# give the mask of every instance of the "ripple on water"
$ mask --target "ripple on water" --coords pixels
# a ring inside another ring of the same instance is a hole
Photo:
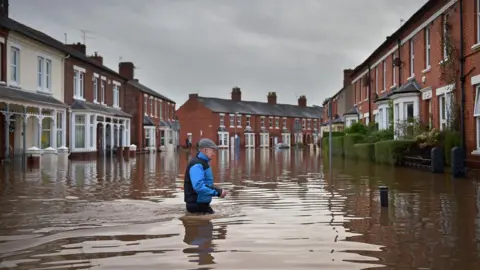
[[[80,168],[89,166],[89,175],[99,175],[99,179],[86,179],[81,186],[78,181],[67,180],[49,185],[45,183],[40,192],[32,187],[33,180],[21,196],[5,197],[1,200],[18,200],[14,206],[14,213],[1,212],[2,216],[7,218],[5,230],[0,229],[0,267],[9,267],[13,269],[192,269],[204,268],[231,269],[360,269],[379,264],[377,259],[351,252],[355,250],[379,252],[381,247],[347,240],[361,235],[344,227],[350,221],[364,219],[345,211],[346,197],[329,188],[318,169],[292,169],[287,164],[278,176],[235,171],[235,166],[227,167],[222,173],[226,178],[219,185],[229,191],[228,199],[215,199],[212,205],[217,214],[207,217],[193,217],[185,214],[182,186],[184,168],[179,168],[171,162],[184,160],[162,154],[154,157],[137,156],[135,166],[128,163],[113,163],[111,172],[105,177],[99,171],[110,167],[94,163],[75,166],[77,173]],[[220,167],[214,167],[215,175],[219,174]],[[125,167],[131,175],[123,175]],[[92,168],[98,168],[98,172],[94,173]]]

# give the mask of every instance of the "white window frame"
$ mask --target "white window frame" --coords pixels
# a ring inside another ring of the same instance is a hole
[[[144,109],[144,115],[147,116],[148,116],[148,97],[145,93],[144,96],[144,107],[143,105]]]
[[[98,85],[98,75],[94,74],[94,76],[92,78],[93,95],[93,101],[94,103],[98,103],[99,86]]]
[[[251,127],[251,117],[252,116],[248,115],[246,117],[246,127]]]
[[[245,147],[248,148],[254,148],[255,146],[255,133],[245,133]]]
[[[269,133],[260,133],[260,147],[269,147]]]
[[[282,123],[283,127],[284,128],[286,129],[287,127],[287,118],[283,118],[283,125]]]
[[[225,114],[219,114],[219,126],[221,127],[225,127]]]
[[[85,69],[74,66],[74,78],[73,82],[74,86],[74,99],[83,100],[85,100],[84,93],[85,95]]]
[[[282,138],[282,143],[286,143],[289,146],[291,146],[291,134],[289,133],[283,133],[281,134]]]
[[[440,130],[444,130],[448,128],[449,121],[450,117],[450,113],[449,106],[452,106],[453,102],[453,94],[452,92],[449,92],[438,95],[439,117],[439,122]],[[443,118],[442,112],[444,112],[444,116]]]
[[[416,118],[415,117],[415,103],[413,102],[405,102],[403,103],[404,111],[404,115],[403,119],[406,120],[408,120],[408,111],[407,109],[408,105],[411,105],[413,110],[413,114],[412,119]],[[413,125],[413,123],[410,124]]]
[[[302,130],[305,130],[306,128],[306,119],[302,119]]]
[[[375,88],[376,91],[374,92],[378,94],[380,92],[378,91],[379,85],[379,80],[378,78],[379,74],[378,69],[379,69],[377,64],[377,67],[375,69],[375,78],[376,80],[375,85],[376,83]]]
[[[151,95],[149,98],[150,103],[149,101],[150,111],[150,116],[153,117],[153,98]]]
[[[162,111],[163,107],[163,102],[161,99],[160,102],[159,107],[160,105],[159,112],[160,110],[159,115],[160,120],[163,120],[163,109]]]
[[[386,91],[387,85],[386,76],[387,72],[387,68],[386,61],[385,58],[382,62],[383,70],[383,78],[382,76],[383,82],[383,90],[380,92],[382,92]]]
[[[83,114],[75,114],[74,117],[74,133],[75,135],[73,144],[75,149],[85,149],[86,147],[86,128],[87,115]],[[83,143],[77,141],[77,136],[82,133],[77,131],[80,131],[76,128],[82,129],[83,127]],[[80,124],[76,121],[79,120],[76,118],[83,119],[83,123],[80,123]]]
[[[275,129],[280,129],[280,118],[279,117],[275,117]]]
[[[396,85],[396,66],[394,65],[394,61],[397,57],[397,52],[395,51],[392,55],[392,84],[391,88],[395,87]]]
[[[116,108],[120,108],[119,99],[120,101],[120,88],[121,84],[115,81],[113,81],[113,107]]]
[[[105,105],[105,99],[106,83],[106,79],[102,78],[100,82],[101,86],[100,85],[101,93],[101,104],[104,105]]]
[[[57,149],[62,146],[64,146],[63,137],[63,120],[64,114],[61,112],[57,112],[56,115],[56,133],[57,138],[56,140],[57,144],[56,147]]]
[[[310,130],[311,130],[311,122],[312,124],[311,119],[308,119],[307,122],[307,129]]]
[[[227,132],[222,131],[218,132],[219,139],[218,144],[219,147],[224,148],[228,148],[229,146],[229,133]]]
[[[396,103],[394,106],[394,118],[396,122],[400,120],[400,107],[399,103]]]
[[[20,86],[20,68],[21,60],[20,62],[21,53],[20,48],[11,45],[10,50],[10,69],[11,67],[10,76],[10,84],[12,84],[16,86]]]
[[[158,117],[158,100],[156,97],[154,100],[154,116],[157,117]]]
[[[90,144],[88,147],[92,149],[95,149],[96,147],[95,143],[96,143],[94,139],[95,137],[95,121],[96,115],[90,115],[90,121],[88,122],[89,128],[88,133],[89,131],[89,135],[90,141],[89,139]]]
[[[37,56],[37,89],[38,91],[42,91],[44,86],[45,74],[45,58],[42,56]]]
[[[242,126],[242,116],[241,114],[237,114],[236,116],[236,120],[237,128],[241,128]]]
[[[235,115],[233,114],[229,114],[229,126],[230,128],[234,128],[235,126]]]
[[[37,56],[37,91],[43,92],[46,93],[51,93],[52,91],[52,60],[47,57],[43,56]]]
[[[415,75],[414,64],[415,66],[415,46],[414,48],[415,43],[415,39],[413,38],[411,38],[409,43],[410,45],[410,76],[412,79]]]
[[[265,128],[265,117],[263,116],[261,116],[260,124],[261,128]]]
[[[425,70],[427,70],[431,68],[431,46],[431,37],[430,26],[427,26],[425,29]]]
[[[269,129],[273,129],[274,127],[273,121],[273,117],[270,116],[268,120],[269,126],[268,127]]]
[[[475,131],[476,139],[476,150],[471,154],[480,155],[480,84],[475,86],[476,91],[475,92],[476,95],[475,98],[474,112],[473,115],[475,119],[476,125],[476,133]]]

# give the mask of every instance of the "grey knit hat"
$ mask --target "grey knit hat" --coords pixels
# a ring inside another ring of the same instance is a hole
[[[206,138],[202,138],[199,142],[199,149],[211,148],[217,150],[218,148],[218,146],[210,139]]]

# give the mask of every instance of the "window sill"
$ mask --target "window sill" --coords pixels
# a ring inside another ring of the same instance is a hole
[[[81,97],[74,96],[73,98],[76,100],[85,101],[86,101],[85,98]]]
[[[37,93],[45,95],[52,95],[52,92],[48,90],[38,89],[37,88]]]
[[[9,84],[10,87],[20,89],[22,88],[20,84],[15,82],[13,82]]]
[[[385,92],[386,90],[387,89],[383,89],[382,91],[381,89],[381,93]]]
[[[472,151],[471,154],[473,155],[480,156],[480,149],[479,149]]]
[[[431,69],[431,66],[428,67],[422,71],[422,74],[428,73]]]
[[[409,77],[408,76],[407,81],[409,81],[415,78],[415,75],[413,75]]]
[[[470,48],[474,51],[478,51],[476,50],[480,49],[480,42],[479,42],[475,44]]]
[[[398,86],[395,84],[391,86],[390,89],[393,89]]]
[[[98,104],[100,103],[96,100],[94,100],[93,102],[94,104]]]

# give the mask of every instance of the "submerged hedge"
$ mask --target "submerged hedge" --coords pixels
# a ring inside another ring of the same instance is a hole
[[[376,160],[375,155],[375,143],[358,143],[360,144],[355,144],[354,146],[356,154],[356,157],[359,159],[365,160],[374,161]]]
[[[415,140],[392,140],[390,141],[381,141],[374,144],[374,150],[375,162],[383,164],[396,165],[403,157],[404,153],[411,147],[415,145]]]
[[[362,143],[365,139],[365,136],[361,134],[349,134],[343,137],[343,149],[345,157],[351,158],[355,158],[357,157],[356,152],[354,145],[358,143]]]

